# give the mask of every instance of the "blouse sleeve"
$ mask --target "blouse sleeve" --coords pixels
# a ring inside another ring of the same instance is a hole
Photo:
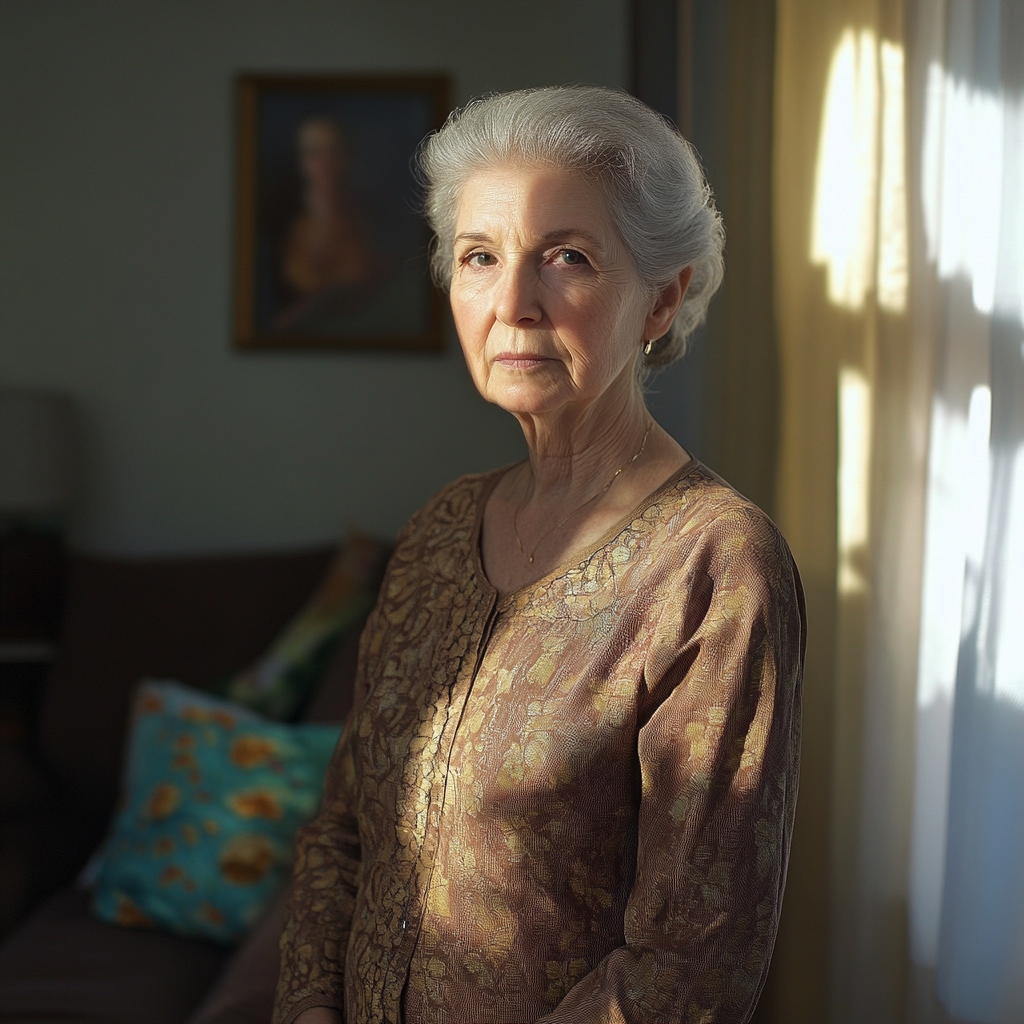
[[[540,1019],[546,1024],[592,1021],[613,1022],[698,1021],[702,1024],[741,1024],[749,1019],[764,983],[777,929],[788,859],[798,780],[801,679],[805,630],[803,599],[797,571],[784,541],[769,521],[755,519],[740,530],[712,522],[705,541],[663,597],[651,653],[646,666],[646,699],[638,735],[638,755],[642,785],[636,875],[625,914],[624,941],[574,986],[554,1011]]]
[[[360,863],[360,837],[355,812],[354,725],[365,696],[364,652],[360,650],[354,704],[324,779],[324,796],[317,816],[297,833],[293,886],[286,922],[280,939],[281,965],[272,1024],[290,1024],[301,1012],[314,1007],[330,1007],[342,1012],[344,1001],[344,975],[345,957],[357,891]],[[362,636],[361,647],[371,632],[375,611]]]

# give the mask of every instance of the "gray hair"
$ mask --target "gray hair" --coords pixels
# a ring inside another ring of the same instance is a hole
[[[449,289],[453,272],[452,252],[459,197],[464,184],[475,171],[490,165],[526,163],[574,171],[596,181],[603,188],[613,222],[633,260],[640,282],[654,296],[673,281],[684,267],[692,267],[692,276],[679,312],[666,335],[643,360],[643,369],[664,366],[684,355],[690,334],[704,321],[709,302],[723,280],[724,229],[695,150],[666,119],[626,92],[593,86],[562,86],[498,93],[478,98],[452,113],[443,127],[423,141],[417,161],[426,193],[426,214],[435,235],[431,253],[431,269],[438,286]]]

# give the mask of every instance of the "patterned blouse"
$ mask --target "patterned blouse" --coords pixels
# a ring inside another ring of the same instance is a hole
[[[482,509],[502,471],[457,480],[415,515],[403,532],[361,643],[356,702],[327,775],[321,813],[299,834],[294,893],[281,943],[282,967],[273,1022],[287,1024],[308,1007],[337,1007],[347,1022],[689,1022],[739,1024],[749,1019],[764,981],[779,920],[797,789],[801,678],[805,624],[799,579],[788,546],[765,514],[697,462],[691,462],[654,493],[588,555],[501,599],[484,575],[480,555]]]

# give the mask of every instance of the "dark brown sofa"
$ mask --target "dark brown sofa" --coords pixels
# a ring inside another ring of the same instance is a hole
[[[283,898],[279,898],[250,937],[236,949],[155,931],[129,930],[101,923],[88,914],[89,895],[74,887],[74,877],[102,839],[115,802],[130,694],[140,676],[171,678],[205,689],[257,659],[278,631],[314,591],[330,564],[332,549],[296,553],[202,558],[129,560],[76,557],[71,559],[66,611],[56,659],[42,692],[29,811],[20,814],[24,879],[41,903],[7,939],[0,951],[0,1021],[10,1024],[25,1022],[129,1024],[242,1024],[268,1021],[277,967],[277,938],[282,924]],[[339,648],[304,718],[315,721],[339,721],[350,708],[358,629]]]

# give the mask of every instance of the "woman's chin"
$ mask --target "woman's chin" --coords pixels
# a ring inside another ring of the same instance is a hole
[[[553,414],[565,406],[568,396],[558,393],[553,389],[537,388],[523,385],[513,387],[493,388],[485,396],[487,400],[514,416],[541,416]]]

